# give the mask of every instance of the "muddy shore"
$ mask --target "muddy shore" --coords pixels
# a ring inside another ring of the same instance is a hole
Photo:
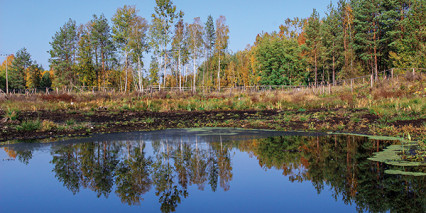
[[[26,140],[87,135],[98,133],[145,131],[172,128],[211,127],[234,127],[252,129],[274,129],[284,131],[311,131],[357,133],[361,134],[399,136],[408,128],[412,138],[424,137],[426,131],[424,127],[426,119],[408,120],[396,120],[389,122],[380,120],[379,116],[372,114],[367,110],[358,109],[356,110],[337,108],[335,109],[318,109],[302,111],[294,110],[264,110],[200,111],[184,111],[162,112],[138,111],[110,111],[106,110],[84,111],[72,111],[64,110],[50,111],[44,110],[34,111],[21,111],[17,119],[13,121],[3,119],[0,123],[0,141],[19,140]],[[47,122],[56,126],[51,128],[41,127],[36,130],[29,131],[16,128],[23,122],[29,120],[37,120],[43,123]],[[1,117],[5,112],[0,112]]]

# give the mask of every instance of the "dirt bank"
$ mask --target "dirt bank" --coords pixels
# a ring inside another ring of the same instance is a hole
[[[54,137],[88,135],[95,133],[121,132],[155,130],[170,128],[211,127],[231,127],[280,130],[349,132],[354,133],[398,136],[408,131],[413,138],[423,137],[425,133],[424,126],[426,119],[381,121],[378,116],[370,113],[366,110],[352,110],[340,108],[334,109],[318,109],[302,111],[294,110],[268,110],[258,111],[254,110],[228,111],[184,111],[162,112],[138,111],[110,111],[106,110],[84,111],[67,111],[63,110],[51,111],[42,110],[36,111],[21,111],[15,120],[9,120],[3,119],[0,123],[0,141],[37,139]],[[26,121],[37,121],[39,125],[32,129],[22,127]],[[6,112],[0,112],[1,116]]]

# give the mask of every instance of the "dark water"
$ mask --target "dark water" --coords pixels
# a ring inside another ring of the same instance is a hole
[[[390,175],[383,173],[388,165],[367,160],[373,153],[386,147],[387,142],[352,136],[337,136],[285,134],[277,132],[248,131],[221,129],[204,129],[199,131],[177,130],[169,130],[146,133],[128,133],[104,135],[83,139],[77,139],[52,143],[29,143],[0,146],[0,212],[219,212],[419,212],[425,212],[425,177]]]

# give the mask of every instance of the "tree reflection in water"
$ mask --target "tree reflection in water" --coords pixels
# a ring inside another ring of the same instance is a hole
[[[154,189],[160,203],[162,212],[174,212],[181,201],[189,196],[189,186],[195,185],[200,190],[205,190],[206,183],[214,193],[219,185],[224,192],[231,189],[230,183],[233,177],[231,152],[237,150],[244,152],[257,159],[260,166],[266,170],[273,168],[281,170],[283,175],[293,182],[310,181],[319,194],[327,187],[332,189],[334,199],[341,200],[346,204],[356,204],[358,211],[381,212],[385,211],[408,212],[425,212],[425,178],[399,175],[388,175],[383,172],[390,166],[385,164],[366,160],[375,152],[384,148],[387,143],[356,136],[327,136],[319,137],[297,136],[281,136],[262,139],[225,142],[200,142],[198,138],[192,139],[186,138],[170,141],[166,139],[150,141],[117,141],[93,142],[63,145],[52,148],[54,172],[57,179],[75,195],[82,188],[89,189],[97,193],[98,197],[102,196],[107,197],[114,190],[123,203],[130,205],[140,205],[144,194]],[[11,157],[20,159],[24,163],[28,163],[32,156],[30,151],[16,152],[9,147],[6,151]]]

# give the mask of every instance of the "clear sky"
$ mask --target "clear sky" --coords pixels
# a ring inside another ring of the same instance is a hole
[[[139,11],[139,15],[150,21],[151,15],[154,11],[155,0],[0,0],[0,54],[15,53],[25,46],[33,59],[48,69],[48,61],[51,38],[70,17],[79,24],[85,24],[91,19],[93,14],[103,14],[110,20],[118,8],[124,5],[135,5]],[[182,10],[185,14],[185,22],[192,22],[193,18],[200,17],[204,24],[209,14],[215,19],[222,15],[226,17],[230,30],[229,49],[234,52],[242,50],[249,44],[253,44],[255,38],[258,33],[278,30],[278,26],[284,23],[285,18],[302,17],[308,17],[315,7],[322,17],[331,0],[173,0],[178,10]],[[5,57],[0,57],[0,61],[4,61]]]

